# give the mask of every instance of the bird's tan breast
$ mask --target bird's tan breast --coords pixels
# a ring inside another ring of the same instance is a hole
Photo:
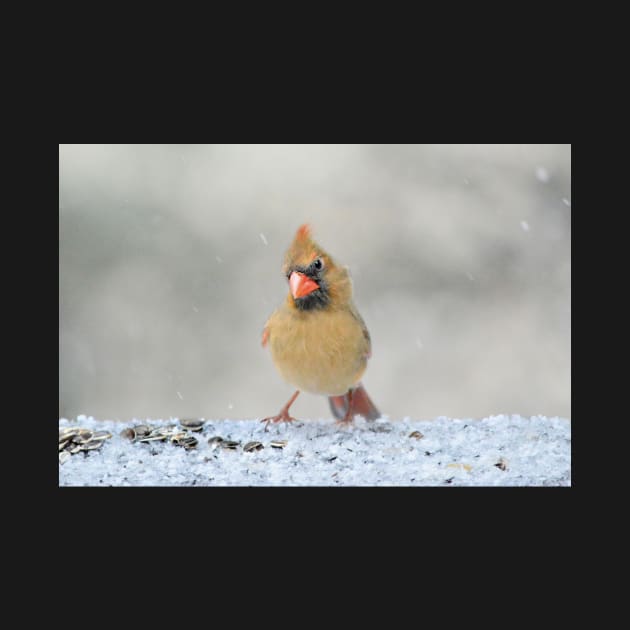
[[[283,306],[271,316],[267,325],[269,332],[269,344],[273,361],[283,378],[300,390],[318,394],[339,395],[346,393],[349,388],[357,383],[365,370],[367,362],[367,344],[361,323],[347,310],[322,310],[306,312],[300,312]]]

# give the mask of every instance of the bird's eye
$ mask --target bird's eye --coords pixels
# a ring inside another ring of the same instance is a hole
[[[313,263],[313,266],[315,270],[320,271],[324,266],[323,260],[321,258],[317,258]]]

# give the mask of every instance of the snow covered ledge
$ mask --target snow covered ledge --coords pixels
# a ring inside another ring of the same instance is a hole
[[[75,453],[59,465],[59,486],[490,486],[571,486],[571,422],[565,418],[537,416],[527,418],[516,415],[499,415],[481,419],[452,419],[441,417],[426,421],[410,420],[366,422],[359,417],[353,427],[340,427],[331,420],[302,421],[291,425],[272,425],[267,433],[259,420],[206,420],[202,432],[192,434],[199,440],[195,449],[187,450],[170,442],[132,442],[119,434],[125,429],[143,423],[153,427],[179,424],[177,419],[122,422],[79,416],[74,420],[59,419],[59,429],[75,426],[112,433],[100,450]],[[215,436],[241,443],[234,449],[221,448],[207,440]],[[260,450],[244,451],[243,446],[254,440],[263,444]],[[271,441],[287,441],[283,447],[272,447]]]

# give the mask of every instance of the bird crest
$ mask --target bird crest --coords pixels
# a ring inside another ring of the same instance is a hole
[[[296,265],[307,266],[319,256],[324,256],[329,259],[331,259],[326,253],[312,238],[312,231],[310,225],[306,223],[299,227],[291,244],[285,256],[283,267],[285,273],[291,267]]]

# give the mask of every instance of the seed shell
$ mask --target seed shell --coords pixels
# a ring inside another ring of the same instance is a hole
[[[231,440],[223,440],[220,444],[222,448],[229,450],[236,450],[239,445],[240,445],[240,442]]]
[[[250,452],[262,450],[264,447],[262,443],[257,441],[252,441],[244,445],[243,450],[246,452]]]
[[[180,419],[180,425],[194,432],[198,432],[202,431],[205,421],[197,419]]]

